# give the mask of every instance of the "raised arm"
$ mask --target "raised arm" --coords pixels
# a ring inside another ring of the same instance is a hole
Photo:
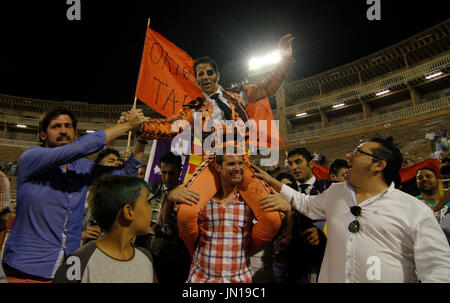
[[[268,76],[258,84],[244,86],[244,93],[248,103],[255,102],[261,99],[274,95],[281,85],[287,76],[295,61],[292,55],[292,41],[294,40],[294,36],[290,34],[287,34],[280,39],[279,44],[279,49],[281,57],[281,61],[276,65]]]
[[[288,211],[291,207],[306,216],[314,220],[321,220],[325,219],[325,206],[329,190],[328,190],[323,193],[316,196],[311,196],[305,195],[293,189],[272,177],[267,172],[256,166],[252,166],[255,170],[255,176],[267,182],[275,191],[281,193],[279,194],[269,195],[261,200],[261,207],[267,211],[274,211],[278,210],[284,212]]]
[[[105,130],[105,140],[107,144],[114,140],[125,133],[129,131],[135,130],[141,127],[144,122],[148,121],[148,118],[145,117],[141,109],[137,109],[133,107],[130,112],[127,113],[127,119],[122,121],[122,122],[115,125],[106,129]],[[122,115],[124,114],[126,113],[122,113]]]
[[[128,131],[138,128],[146,119],[141,110],[131,109],[129,122],[115,125],[104,130],[95,131],[95,133],[86,135],[69,144],[63,146],[51,148],[37,147],[33,147],[27,150],[21,155],[20,164],[20,176],[27,178],[39,174],[44,173],[51,169],[90,155],[104,148],[105,144],[115,139]]]

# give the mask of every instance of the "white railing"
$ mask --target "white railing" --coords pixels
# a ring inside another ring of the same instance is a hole
[[[352,100],[369,94],[378,92],[381,90],[411,81],[418,78],[423,77],[431,72],[450,66],[450,54],[447,54],[434,60],[410,69],[404,70],[384,79],[356,88],[346,90],[339,94],[333,93],[333,94],[322,98],[318,97],[313,101],[286,107],[286,115],[295,114],[301,111],[315,110],[319,107],[322,107],[334,104],[338,102],[344,102],[348,100]]]
[[[412,118],[416,116],[444,109],[450,106],[450,96],[438,99],[425,103],[400,110],[391,112],[385,114],[374,116],[369,118],[342,124],[330,127],[318,129],[287,135],[287,142],[294,142],[324,136],[328,136],[347,132],[360,129],[369,128],[374,126],[396,121]]]

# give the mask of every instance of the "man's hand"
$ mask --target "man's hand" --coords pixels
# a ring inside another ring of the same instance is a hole
[[[100,227],[98,226],[89,226],[87,230],[82,232],[82,240],[86,240],[90,239],[95,240],[99,238],[102,232]]]
[[[148,118],[144,116],[144,114],[141,109],[136,109],[134,106],[130,111],[126,112],[122,112],[121,116],[118,122],[120,124],[124,124],[126,123],[130,125],[133,130],[138,129],[141,125],[142,123],[147,121],[149,119]]]
[[[176,202],[183,203],[189,205],[197,204],[200,198],[200,195],[194,190],[188,187],[184,184],[182,184],[172,189],[168,194],[167,199],[171,201]]]
[[[274,178],[272,176],[262,169],[254,165],[252,165],[252,168],[254,171],[255,176],[269,184],[275,191],[280,192],[283,184]]]
[[[261,200],[260,204],[262,209],[266,211],[280,211],[286,214],[291,211],[291,206],[289,202],[283,198],[280,194],[276,193],[277,194],[271,194],[261,199]]]
[[[279,49],[280,53],[283,58],[288,58],[292,57],[292,41],[293,41],[295,37],[293,35],[289,34],[287,34],[280,39],[279,44]]]
[[[303,237],[304,237],[304,242],[308,243],[313,246],[317,245],[320,243],[318,231],[316,227],[312,227],[304,231],[299,235]]]

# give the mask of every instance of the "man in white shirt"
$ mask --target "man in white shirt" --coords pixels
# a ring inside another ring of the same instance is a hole
[[[450,248],[441,229],[438,224],[431,209],[415,198],[394,188],[393,180],[397,178],[403,158],[399,150],[389,139],[374,138],[359,145],[353,152],[348,154],[349,169],[346,174],[347,182],[334,184],[322,194],[315,196],[307,196],[292,190],[258,169],[257,176],[263,179],[281,194],[272,195],[261,200],[261,207],[267,211],[289,209],[291,206],[312,219],[326,219],[328,226],[328,240],[324,258],[319,275],[319,282],[418,282],[450,282]]]

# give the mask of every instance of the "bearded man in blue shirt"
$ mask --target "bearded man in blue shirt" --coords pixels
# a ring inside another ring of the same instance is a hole
[[[3,266],[9,282],[50,282],[63,259],[80,247],[81,240],[82,218],[87,190],[93,180],[100,174],[106,173],[125,175],[136,174],[141,163],[132,156],[121,167],[101,167],[85,157],[101,150],[107,144],[121,135],[138,128],[146,119],[140,109],[133,108],[130,120],[76,139],[77,120],[71,112],[64,108],[57,108],[44,114],[39,122],[39,135],[43,145],[31,147],[21,154],[17,176],[17,197],[16,216],[5,246]]]

